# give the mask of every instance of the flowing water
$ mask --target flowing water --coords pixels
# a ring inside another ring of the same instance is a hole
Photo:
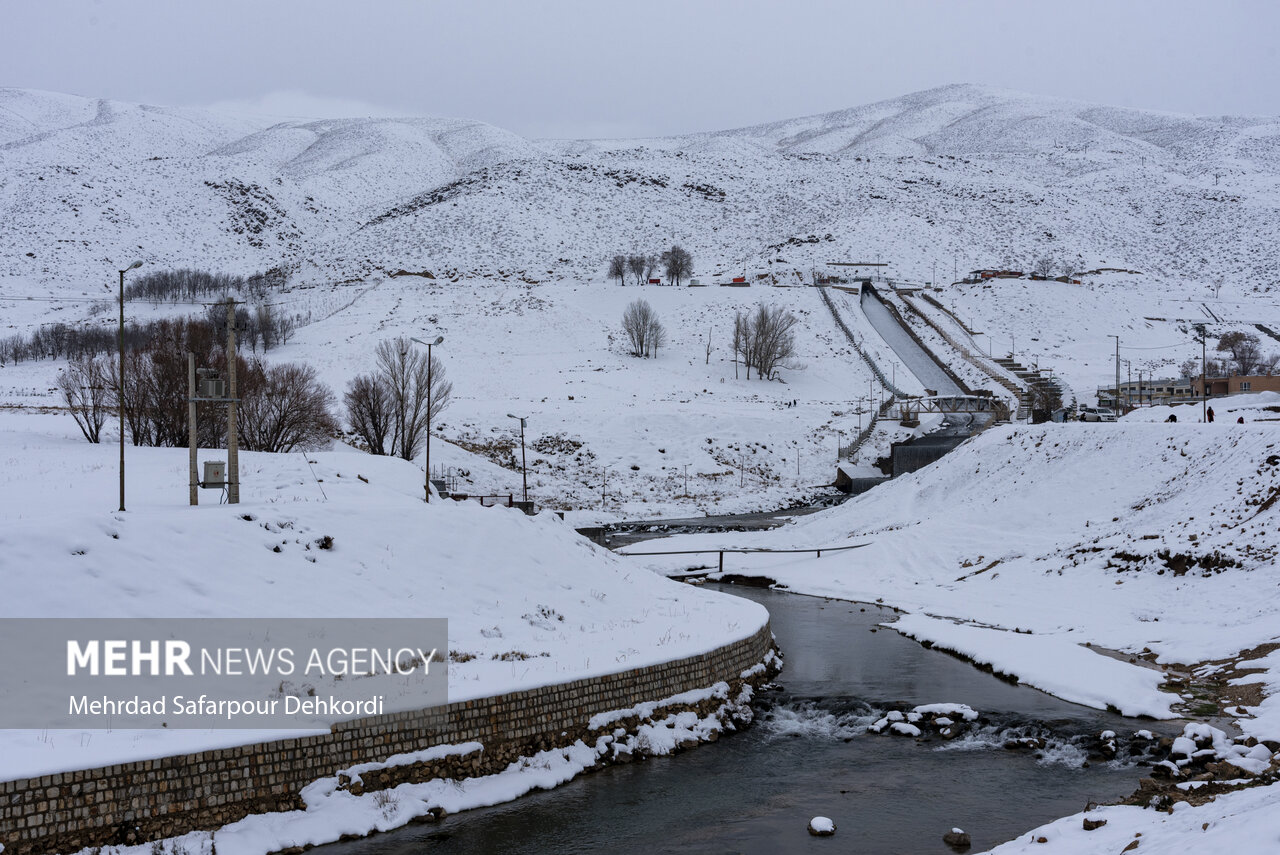
[[[593,772],[554,790],[534,793],[508,804],[449,816],[440,825],[416,826],[362,840],[325,846],[326,855],[377,855],[515,853],[789,853],[793,852],[948,853],[941,836],[955,826],[968,831],[978,852],[1050,820],[1130,793],[1143,774],[1143,743],[1128,739],[1136,729],[1169,730],[1066,703],[1032,689],[1012,685],[877,625],[893,618],[892,610],[758,589],[724,588],[766,605],[786,663],[775,690],[760,693],[757,722],[745,731],[682,754]],[[866,732],[887,709],[942,702],[963,703],[982,713],[982,720],[958,740],[921,740]],[[1121,761],[1089,759],[1100,730],[1116,731]],[[833,818],[839,830],[833,838],[811,838],[805,827],[815,814]],[[1003,745],[1015,737],[1039,737],[1045,748],[1010,750]]]

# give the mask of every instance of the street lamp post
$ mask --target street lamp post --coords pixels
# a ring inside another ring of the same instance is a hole
[[[119,374],[117,391],[120,428],[119,467],[119,512],[125,512],[125,413],[124,372],[125,368],[124,333],[124,278],[126,272],[140,267],[143,263],[139,260],[119,271],[119,317],[118,336]]]
[[[431,422],[434,415],[434,406],[433,395],[434,391],[432,374],[433,368],[431,348],[442,343],[443,339],[442,335],[431,342],[426,342],[413,337],[410,340],[426,347],[428,351],[428,365],[427,382],[428,386],[426,398],[427,404],[427,417],[424,467],[425,471],[424,482],[424,502],[429,503],[430,497],[430,448]]]
[[[527,506],[528,501],[527,482],[527,471],[525,445],[525,428],[527,421],[527,417],[517,416],[509,413],[508,417],[519,421],[521,430],[522,468],[523,500]]]

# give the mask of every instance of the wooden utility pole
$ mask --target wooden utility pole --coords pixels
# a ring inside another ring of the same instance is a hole
[[[237,358],[235,328],[235,301],[227,299],[227,349],[228,371],[228,416],[227,431],[228,453],[228,504],[239,504],[238,444],[237,413]]]
[[[188,421],[189,443],[189,503],[193,506],[198,505],[198,480],[197,467],[198,463],[197,446],[197,420],[195,354],[188,351]]]

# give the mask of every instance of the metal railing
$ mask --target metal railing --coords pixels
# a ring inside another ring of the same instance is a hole
[[[790,549],[750,548],[717,548],[686,550],[652,551],[640,552],[618,552],[614,554],[625,556],[649,556],[703,554],[718,553],[718,572],[724,572],[724,553],[737,554],[776,553],[787,554],[815,552],[817,557],[821,557],[823,551],[831,552],[848,550],[866,547],[870,543],[861,543],[850,545],[800,548]]]

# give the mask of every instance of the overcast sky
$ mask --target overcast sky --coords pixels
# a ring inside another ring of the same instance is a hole
[[[1188,113],[1280,115],[1280,3],[1273,0],[1045,0],[921,0],[755,2],[516,0],[215,0],[0,0],[0,85],[166,105],[231,107],[275,114],[323,117],[359,115],[446,115],[480,119],[532,137],[652,136],[734,127],[850,107],[949,83],[978,83],[1108,104]]]

